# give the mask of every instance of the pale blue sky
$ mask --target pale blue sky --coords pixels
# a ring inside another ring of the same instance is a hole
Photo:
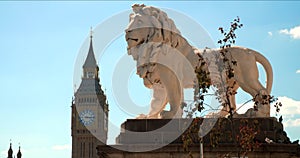
[[[108,20],[114,15],[130,9],[132,4],[141,2],[92,2],[0,2],[0,17],[1,21],[0,28],[0,66],[1,72],[0,83],[1,91],[0,118],[2,122],[0,132],[0,158],[6,157],[10,138],[16,154],[19,141],[24,151],[24,158],[37,158],[42,155],[46,158],[63,158],[70,157],[71,132],[70,128],[71,108],[71,100],[74,90],[73,76],[77,57],[81,48],[83,52],[89,32],[90,26],[95,27]],[[289,103],[282,112],[285,116],[286,131],[292,140],[299,139],[300,125],[300,73],[296,73],[300,68],[300,27],[300,3],[296,1],[287,2],[283,1],[253,2],[199,2],[195,1],[189,2],[172,1],[160,2],[145,1],[145,4],[164,8],[168,8],[186,15],[198,22],[211,36],[215,42],[221,37],[217,29],[221,26],[228,27],[229,22],[238,15],[245,26],[237,32],[237,44],[257,50],[269,59],[273,67],[274,74],[273,95]],[[101,85],[106,88],[110,105],[110,121],[117,125],[132,116],[127,116],[117,104],[111,89],[111,80],[118,61],[126,53],[126,44],[122,33],[116,40],[106,47],[105,52],[97,52],[103,56],[97,56],[100,68]],[[141,81],[133,74],[132,79],[127,82],[133,87],[128,90],[131,97],[139,95],[140,99],[136,99],[137,104],[147,104],[150,97],[150,92],[144,88]],[[239,103],[252,98],[246,95],[240,95],[238,99]],[[94,46],[104,37],[96,36]],[[116,130],[110,132],[119,133]]]

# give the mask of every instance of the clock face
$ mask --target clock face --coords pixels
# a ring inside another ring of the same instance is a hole
[[[93,123],[95,119],[95,116],[93,111],[91,110],[86,110],[82,111],[79,115],[80,121],[84,126],[87,126]]]

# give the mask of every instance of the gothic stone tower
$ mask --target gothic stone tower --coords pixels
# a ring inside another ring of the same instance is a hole
[[[107,138],[108,122],[108,106],[105,95],[103,91],[99,82],[100,81],[98,73],[99,69],[96,62],[92,42],[92,33],[90,36],[90,45],[87,57],[83,66],[83,74],[81,83],[79,88],[75,93],[75,98],[72,102],[72,116],[71,120],[72,140],[72,158],[97,158],[97,153],[96,149],[97,145],[106,144]]]

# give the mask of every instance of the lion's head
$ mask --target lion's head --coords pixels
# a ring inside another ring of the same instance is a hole
[[[168,51],[165,49],[177,49],[172,52],[181,52],[185,57],[188,52],[193,52],[192,48],[181,34],[174,24],[173,20],[170,19],[165,12],[160,10],[160,9],[149,6],[141,5],[136,4],[132,6],[133,10],[129,17],[130,17],[129,25],[125,31],[126,33],[126,39],[128,46],[127,48],[128,54],[133,56],[133,59],[137,61],[137,73],[140,77],[144,79],[144,83],[147,87],[151,87],[152,84],[161,82],[160,81],[159,75],[155,74],[157,68],[155,66],[157,59],[162,57],[162,56],[158,54],[165,54],[172,51]],[[192,60],[197,60],[198,63],[197,57]]]
[[[149,6],[148,6],[136,4],[132,6],[133,10],[134,13],[130,14],[130,22],[125,31],[126,33],[126,40],[128,45],[128,49],[132,48],[139,45],[140,44],[151,41],[152,42],[162,42],[166,43],[167,42],[171,42],[171,33],[180,35],[180,33],[171,19],[169,19],[166,13],[156,8]]]

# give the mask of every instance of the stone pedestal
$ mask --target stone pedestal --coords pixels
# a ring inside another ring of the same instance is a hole
[[[121,130],[120,134],[116,139],[116,144],[169,144],[180,143],[180,139],[179,141],[180,136],[184,131],[188,125],[192,122],[192,119],[143,119],[137,120],[133,119],[129,119],[121,125],[122,130]]]
[[[178,144],[171,144],[152,151],[144,152],[129,152],[116,149],[122,145],[102,146],[97,146],[99,158],[190,158],[188,152],[183,150],[182,145]],[[255,150],[251,152],[248,152],[245,158],[299,158],[299,145],[295,144],[263,144],[260,148]],[[208,145],[204,145],[203,150],[204,158],[222,158],[226,157],[231,158],[238,158],[237,154],[239,150],[235,145],[229,144],[223,144],[217,147],[212,147]],[[199,158],[199,145],[193,145],[188,149],[192,154],[193,158]],[[149,145],[140,144],[142,145],[125,145],[129,148],[145,147]]]
[[[277,118],[240,118],[228,119],[224,118],[214,119],[205,119],[201,118],[196,120],[192,119],[143,119],[139,120],[133,119],[129,119],[121,125],[122,129],[119,136],[116,139],[116,145],[104,146],[98,146],[98,154],[100,157],[121,158],[129,157],[130,158],[149,158],[181,158],[188,157],[188,152],[189,152],[195,157],[199,157],[200,147],[199,138],[198,140],[199,125],[201,124],[203,133],[207,132],[203,138],[204,149],[203,149],[205,158],[209,157],[213,158],[218,157],[223,157],[227,155],[230,157],[237,157],[237,153],[242,153],[243,150],[237,139],[242,136],[240,135],[241,129],[246,126],[255,129],[256,134],[254,140],[260,144],[259,148],[255,148],[254,151],[247,152],[247,157],[270,157],[275,158],[296,157],[300,157],[300,148],[298,143],[291,143],[285,132],[284,132],[282,124],[275,119]],[[189,135],[193,143],[189,146],[188,151],[184,151],[183,142],[186,131],[189,131]],[[266,138],[273,141],[270,143],[265,142]]]
[[[191,126],[193,119],[143,119],[139,120],[133,119],[129,119],[121,125],[122,130],[120,134],[116,139],[116,144],[153,144],[166,143],[177,144],[182,142],[181,134],[186,131],[187,127]],[[290,143],[290,141],[283,129],[283,125],[276,120],[276,118],[235,118],[231,120],[224,118],[217,119],[213,118],[200,118],[196,126],[194,121],[193,125],[197,129],[194,129],[194,134],[198,135],[199,125],[202,124],[205,137],[203,138],[205,143],[210,143],[210,136],[216,132],[222,132],[220,143],[228,143],[234,141],[230,139],[230,136],[233,140],[233,135],[239,133],[240,127],[247,125],[251,127],[257,126],[257,132],[256,139],[260,142],[265,142],[266,137],[267,138],[279,143]]]

